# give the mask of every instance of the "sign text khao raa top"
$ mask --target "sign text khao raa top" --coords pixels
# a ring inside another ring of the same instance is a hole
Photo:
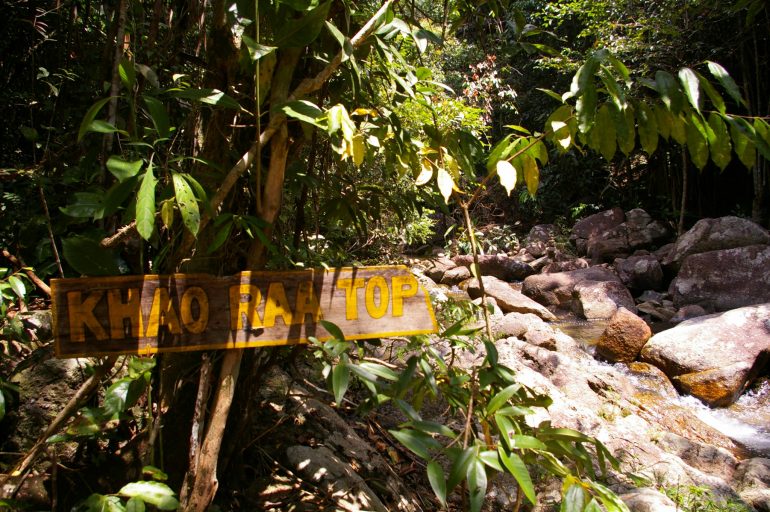
[[[323,340],[331,337],[318,320],[326,320],[337,325],[350,340],[437,332],[437,325],[428,295],[408,269],[402,266],[388,266],[277,272],[243,272],[228,278],[196,274],[148,275],[52,280],[53,313],[56,354],[60,357],[70,357],[124,353],[143,354],[223,348],[240,348],[303,343],[311,336]]]

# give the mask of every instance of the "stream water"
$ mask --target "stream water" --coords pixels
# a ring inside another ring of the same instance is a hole
[[[675,404],[690,410],[702,421],[743,446],[751,456],[770,457],[770,378],[765,377],[745,393],[733,404],[726,408],[710,408],[692,396],[680,395]],[[588,322],[564,318],[552,325],[585,345],[586,351],[593,352],[593,347],[606,327],[606,322]]]

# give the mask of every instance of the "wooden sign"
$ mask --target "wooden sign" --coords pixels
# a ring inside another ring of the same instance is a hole
[[[219,277],[197,274],[149,275],[51,280],[56,355],[60,357],[75,357],[124,353],[139,354],[210,349],[255,347],[304,343],[312,336],[323,341],[332,337],[318,321],[326,320],[338,326],[348,340],[432,333],[438,329],[428,295],[408,269],[402,266],[389,266],[278,272],[243,272],[235,276]]]

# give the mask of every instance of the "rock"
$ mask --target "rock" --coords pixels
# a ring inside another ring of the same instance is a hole
[[[687,256],[695,254],[718,250],[729,249],[754,245],[765,245],[770,244],[770,235],[767,230],[747,219],[731,216],[726,217],[701,219],[688,231],[677,239],[667,257],[663,260],[663,264],[678,268]]]
[[[388,509],[361,477],[350,468],[349,464],[343,463],[331,450],[324,446],[315,448],[298,445],[289,447],[286,451],[286,456],[292,470],[301,474],[308,480],[321,487],[336,503],[340,510],[352,511],[369,510],[380,512],[388,512]]]
[[[514,312],[521,313],[532,313],[545,320],[551,321],[556,320],[556,316],[540,304],[527,297],[507,283],[499,279],[492,276],[483,276],[482,278],[486,294],[491,297],[495,298],[502,311],[506,313]],[[468,284],[467,291],[472,298],[477,298],[481,296],[481,292],[477,279],[469,279]]]
[[[458,266],[448,270],[442,275],[441,283],[449,286],[453,286],[458,284],[472,277],[471,273],[468,267],[462,266]]]
[[[537,258],[544,256],[547,252],[549,244],[553,238],[556,232],[556,226],[553,224],[543,224],[539,225],[533,226],[526,238],[526,244],[525,249],[528,253]]]
[[[23,323],[32,333],[37,341],[47,341],[53,339],[52,318],[52,314],[50,310],[35,310],[37,311],[24,312],[18,313],[18,317]]]
[[[649,214],[643,210],[638,208],[625,213],[625,221],[617,225],[608,228],[601,232],[590,234],[586,242],[586,252],[595,263],[610,261],[615,258],[628,256],[636,250],[644,248],[652,248],[667,240],[670,235],[669,229],[661,222],[653,220]]]
[[[677,276],[671,283],[669,290],[675,305],[680,308],[689,304],[697,304],[710,311],[725,311],[749,305],[770,302],[770,245],[753,245],[744,247],[693,254],[685,259]]]
[[[650,339],[641,352],[641,360],[661,368],[672,380],[709,405],[714,406],[723,406],[731,404],[756,375],[770,353],[770,326],[767,321],[770,316],[770,303],[736,309],[728,312],[704,316],[682,322],[675,327],[657,334]]]
[[[534,273],[534,269],[527,264],[507,255],[479,255],[478,258],[481,275],[489,276],[493,276],[505,281],[519,281]],[[473,263],[473,255],[462,255],[454,257],[452,261],[459,266],[470,267]]]
[[[587,243],[588,239],[601,234],[619,225],[625,221],[625,214],[621,208],[617,207],[612,209],[592,215],[580,220],[573,226],[570,239],[576,246],[579,255],[586,255]]]
[[[627,230],[628,244],[631,249],[643,248],[658,246],[662,242],[666,241],[670,237],[671,233],[667,226],[661,222],[653,219],[644,209],[636,208],[625,213]]]
[[[658,305],[661,305],[663,300],[667,297],[667,294],[653,290],[646,290],[636,299],[641,302],[652,302]]]
[[[542,267],[539,273],[553,273],[566,272],[581,269],[589,268],[590,264],[583,257],[564,261],[553,261]]]
[[[613,316],[619,307],[624,307],[629,310],[636,312],[635,302],[629,291],[619,281],[596,281],[587,280],[577,283],[573,289],[573,296],[572,309],[575,314],[589,320],[607,319]]]
[[[497,339],[512,337],[522,338],[533,323],[538,322],[542,322],[542,318],[530,313],[509,313],[499,317],[494,317],[490,319],[493,333]]]
[[[636,361],[629,364],[628,368],[631,373],[637,380],[639,390],[643,393],[650,393],[656,396],[672,399],[678,398],[678,393],[669,379],[660,369],[650,364]]]
[[[586,243],[586,252],[591,261],[596,264],[611,261],[616,258],[628,256],[632,252],[628,239],[628,229],[625,224],[621,224],[602,233],[589,238]]]
[[[631,512],[680,512],[679,507],[669,498],[660,492],[650,488],[641,488],[620,496],[621,500],[626,504]]]
[[[701,306],[697,305],[685,305],[676,312],[669,320],[673,323],[680,323],[683,321],[693,318],[704,316],[708,314]]]
[[[657,258],[651,255],[642,255],[638,256],[631,256],[625,259],[615,259],[613,265],[622,283],[629,288],[636,290],[657,290],[662,289],[664,276],[662,268]]]
[[[670,431],[661,436],[658,441],[661,447],[669,453],[673,453],[690,466],[708,474],[719,474],[726,479],[731,479],[738,464],[738,459],[727,450],[704,443],[691,440]]]
[[[523,282],[522,293],[543,305],[569,307],[572,301],[572,293],[576,284],[585,280],[600,281],[619,281],[617,275],[608,268],[598,266],[550,274],[540,274],[527,277]]]
[[[446,272],[457,266],[451,259],[444,257],[440,257],[432,259],[426,260],[423,263],[424,268],[423,273],[437,283],[441,283],[443,277]]]
[[[734,476],[734,480],[736,488],[741,498],[760,512],[770,512],[770,459],[766,458],[753,458],[739,462]]]
[[[643,347],[651,336],[651,331],[648,325],[640,318],[624,307],[620,307],[611,319],[609,324],[599,339],[596,348],[598,354],[610,361],[628,363],[634,361]]]
[[[664,322],[668,322],[677,313],[674,309],[663,306],[655,302],[649,301],[637,304],[637,312],[649,315],[651,317],[656,320]]]

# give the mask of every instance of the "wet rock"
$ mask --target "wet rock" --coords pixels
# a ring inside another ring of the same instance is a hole
[[[575,245],[579,255],[585,255],[587,251],[587,243],[589,239],[605,232],[621,224],[625,221],[625,214],[621,208],[617,207],[612,209],[589,216],[577,222],[573,227],[571,232],[570,239]]]
[[[658,396],[673,399],[678,397],[678,393],[669,379],[660,369],[650,364],[636,361],[628,364],[628,370],[637,378],[639,390],[643,393],[649,393]]]
[[[624,494],[620,496],[621,500],[626,504],[631,512],[680,512],[679,507],[669,498],[657,490],[650,488],[641,488],[632,492]]]
[[[742,499],[759,511],[764,512],[770,512],[770,459],[766,458],[753,458],[739,462],[734,478],[734,481],[739,494]]]
[[[576,284],[573,290],[573,296],[572,309],[575,314],[588,320],[608,319],[613,316],[620,306],[632,311],[636,311],[636,306],[633,298],[627,288],[617,281],[596,281],[586,280]]]
[[[599,338],[596,349],[598,354],[610,361],[629,363],[635,360],[642,348],[651,336],[651,331],[648,325],[640,318],[624,307],[619,307],[603,333]]]
[[[637,256],[631,256],[625,259],[615,259],[613,265],[622,283],[629,288],[636,290],[657,290],[662,289],[664,276],[662,268],[657,258],[652,255],[641,255]]]
[[[543,305],[552,306],[570,307],[572,302],[572,294],[575,287],[580,282],[589,280],[596,281],[619,281],[617,274],[601,265],[592,267],[565,272],[546,274],[540,274],[527,277],[523,282],[522,293]]]
[[[669,253],[663,261],[663,265],[670,265],[677,269],[689,255],[718,250],[729,249],[754,245],[765,245],[770,244],[770,235],[767,230],[750,220],[732,216],[725,217],[701,219],[688,231],[677,239]]]
[[[515,258],[505,255],[479,255],[478,259],[481,275],[492,276],[505,281],[519,281],[534,273],[534,269],[527,264]],[[458,266],[469,267],[473,264],[473,255],[462,255],[454,257],[452,261]]]
[[[709,405],[722,406],[731,404],[756,375],[770,353],[770,334],[764,322],[770,317],[770,304],[764,304],[696,318],[680,323],[675,327],[657,334],[650,339],[641,352],[641,360],[661,368],[672,380]]]
[[[661,436],[658,442],[661,447],[668,452],[676,455],[690,466],[708,474],[715,474],[729,481],[738,465],[738,459],[727,450],[705,443],[691,440],[675,433],[667,432]]]
[[[696,304],[712,311],[724,311],[749,305],[770,302],[770,274],[767,270],[770,266],[770,245],[752,245],[738,248],[706,252],[689,256],[685,259],[677,276],[671,283],[669,290],[676,307],[692,304]]]
[[[483,276],[482,278],[486,294],[495,298],[502,311],[506,313],[514,312],[523,313],[532,313],[545,320],[551,321],[556,320],[555,315],[538,303],[524,295],[505,282],[492,276]],[[481,291],[477,279],[472,279],[468,281],[467,291],[472,298],[476,298],[481,296]]]

